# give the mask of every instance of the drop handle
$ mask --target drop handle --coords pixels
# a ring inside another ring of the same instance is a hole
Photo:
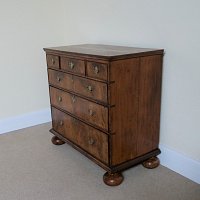
[[[64,124],[62,120],[59,122],[60,127],[61,126],[63,126],[63,124]]]
[[[76,100],[75,95],[74,96],[73,94],[71,98],[73,103],[75,103]]]
[[[75,64],[74,63],[70,61],[68,64],[69,68],[72,69],[74,68]]]
[[[94,111],[90,109],[88,111],[90,116],[93,116],[94,115]]]
[[[91,91],[92,93],[93,89],[91,85],[89,85],[86,87],[90,93]]]
[[[90,145],[94,145],[95,144],[95,140],[92,138],[88,138],[88,144]]]
[[[60,82],[61,80],[61,79],[58,75],[57,77],[57,81]]]
[[[62,97],[60,95],[58,98],[59,103],[60,102],[62,102]]]
[[[54,66],[55,62],[55,61],[52,57],[51,61]]]
[[[94,67],[94,73],[97,74],[99,73],[99,68],[96,64]]]

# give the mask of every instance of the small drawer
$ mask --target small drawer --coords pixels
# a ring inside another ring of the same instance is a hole
[[[59,110],[52,107],[52,119],[53,129],[64,137],[68,139],[80,147],[84,150],[97,158],[105,163],[108,163],[108,136],[102,132],[97,130],[93,127],[89,126],[82,122],[64,113]]]
[[[50,94],[51,104],[55,106],[73,114],[78,117],[87,122],[89,122],[99,127],[108,131],[108,109],[105,107],[92,102],[84,99],[72,94],[60,90],[53,87],[50,87]]]
[[[87,62],[86,72],[88,77],[90,77],[99,79],[103,80],[107,80],[107,73],[108,75],[107,70],[107,64],[98,63],[94,62]]]
[[[59,69],[59,56],[52,55],[48,55],[46,56],[47,60],[47,66],[51,68],[54,68]]]
[[[83,78],[73,75],[61,72],[54,70],[49,69],[48,72],[49,77],[49,81],[50,85],[56,86],[82,95],[93,99],[96,100],[101,101],[105,103],[107,103],[107,85],[108,84],[104,83],[86,79],[88,78]]]
[[[61,57],[61,69],[64,70],[69,71],[67,72],[72,72],[78,74],[85,75],[85,62],[82,60],[74,59],[66,57]]]

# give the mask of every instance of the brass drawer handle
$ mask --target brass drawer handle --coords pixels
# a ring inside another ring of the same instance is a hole
[[[75,64],[74,63],[70,61],[68,64],[69,68],[72,69],[74,68]]]
[[[95,144],[95,140],[92,138],[88,138],[88,144],[91,145]]]
[[[60,82],[61,80],[61,79],[58,75],[57,77],[57,81]]]
[[[89,92],[92,92],[93,90],[92,86],[90,85],[88,85],[87,88]]]
[[[62,102],[62,97],[60,95],[58,98],[59,103],[60,102]]]
[[[60,127],[61,126],[63,126],[63,124],[64,124],[62,120],[59,122]]]
[[[99,68],[96,64],[94,67],[94,73],[97,74],[99,73]]]
[[[91,109],[88,110],[90,116],[93,116],[94,115],[94,111]]]
[[[74,96],[73,94],[71,98],[73,103],[75,103],[76,100],[75,95]]]
[[[51,61],[54,66],[55,62],[55,61],[52,57]]]

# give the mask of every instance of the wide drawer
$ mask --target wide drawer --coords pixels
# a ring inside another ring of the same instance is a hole
[[[69,74],[54,70],[49,69],[48,71],[49,79],[49,83],[52,85],[57,86],[59,87],[85,96],[88,97],[107,103],[107,84],[100,82],[95,81]]]
[[[108,130],[108,109],[105,107],[100,105],[71,94],[55,88],[54,87],[50,87],[50,94],[51,104],[75,115],[85,121],[89,122],[106,130]]]
[[[85,75],[85,62],[82,60],[76,59],[65,57],[61,57],[61,69],[64,70],[75,73],[83,75]]]
[[[86,75],[89,77],[95,78],[99,79],[106,80],[108,79],[107,74],[108,74],[107,72],[108,68],[107,70],[107,64],[100,63],[94,62],[87,62],[86,71]]]
[[[64,113],[53,107],[52,108],[52,119],[53,129],[57,132],[77,145],[89,153],[105,163],[108,163],[108,136],[102,132],[97,130],[94,128],[89,126],[84,123],[79,121],[72,117]]]

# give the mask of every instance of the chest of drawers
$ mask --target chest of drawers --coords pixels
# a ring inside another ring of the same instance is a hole
[[[48,72],[49,88],[52,117],[52,128],[50,131],[55,135],[52,139],[53,144],[60,145],[66,142],[107,171],[102,178],[106,184],[111,186],[118,185],[123,181],[122,171],[141,162],[146,168],[154,168],[159,165],[159,161],[156,156],[161,152],[158,148],[159,138],[160,110],[161,89],[162,67],[163,49],[151,49],[103,45],[85,44],[83,45],[77,45],[49,48],[45,48]]]

